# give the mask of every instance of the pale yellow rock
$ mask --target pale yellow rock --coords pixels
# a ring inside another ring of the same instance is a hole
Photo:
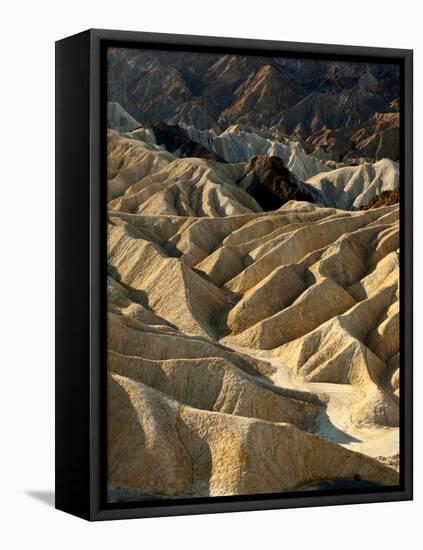
[[[379,425],[388,426],[399,426],[399,412],[398,397],[378,387],[374,387],[367,395],[365,399],[360,402],[352,411],[352,419],[355,424]]]
[[[333,317],[348,310],[356,303],[352,296],[341,287],[329,279],[323,279],[307,289],[289,306],[254,325],[238,336],[226,340],[230,342],[235,342],[245,346],[249,345],[258,349],[272,349],[285,343],[296,339],[311,331]],[[325,296],[323,302],[321,296]]]
[[[256,377],[252,377],[224,358],[211,357],[200,359],[147,360],[136,356],[129,356],[109,351],[108,358],[108,369],[114,373],[127,377],[156,389],[180,402],[198,409],[221,412],[276,422],[289,422],[300,428],[309,428],[319,409],[322,404],[308,394],[279,388]]]
[[[261,320],[271,316],[288,306],[305,290],[306,286],[304,282],[294,267],[288,266],[277,268],[243,296],[241,300],[230,311],[228,317],[228,325],[233,333],[239,333],[254,325]]]
[[[109,207],[119,211],[152,215],[213,216],[223,216],[262,211],[260,207],[248,193],[236,184],[245,171],[244,163],[230,164],[195,158],[179,158],[154,144],[121,136],[111,132],[108,143],[109,200]]]
[[[308,434],[287,423],[276,423],[197,409],[180,404],[154,389],[126,377],[112,374],[109,385],[108,477],[116,486],[140,489],[164,496],[211,496],[279,492],[297,489],[316,479],[350,479],[358,475],[365,479],[388,485],[398,484],[398,473],[370,457],[349,451],[314,435]]]
[[[231,495],[299,490],[312,481],[327,479],[350,479],[356,476],[387,485],[398,484],[398,473],[386,465],[399,451],[399,205],[360,211],[346,211],[292,200],[276,211],[264,212],[238,182],[245,171],[245,163],[227,164],[200,159],[178,158],[157,145],[147,131],[137,130],[126,135],[110,132],[108,146],[108,191],[109,203],[108,256],[108,367],[110,378],[108,406],[109,480],[115,487],[171,497]],[[348,201],[354,202],[354,189],[367,196],[380,184],[380,177],[370,184],[354,175],[366,172],[350,167],[355,180],[348,188]],[[346,187],[343,179],[336,193]]]

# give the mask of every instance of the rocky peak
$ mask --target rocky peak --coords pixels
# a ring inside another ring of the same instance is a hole
[[[281,159],[275,156],[257,155],[252,157],[248,165],[247,170],[250,174],[251,180],[247,190],[255,199],[265,211],[275,210],[290,200],[317,202],[316,193],[311,190],[293,174],[288,170]]]
[[[176,154],[180,157],[195,157],[224,162],[215,152],[209,150],[202,145],[190,139],[190,138],[186,130],[176,125],[170,125],[162,121],[160,121],[144,126],[147,128],[151,129],[154,133],[157,144],[162,146],[168,151]]]

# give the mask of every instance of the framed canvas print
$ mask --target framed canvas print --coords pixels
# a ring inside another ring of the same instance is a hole
[[[92,520],[404,500],[412,499],[412,51],[404,50],[96,30],[90,30],[56,42],[56,508]]]

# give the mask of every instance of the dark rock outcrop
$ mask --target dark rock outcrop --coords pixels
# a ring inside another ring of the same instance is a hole
[[[186,131],[182,128],[176,125],[169,125],[162,121],[146,125],[145,128],[149,128],[153,131],[158,144],[166,148],[167,151],[178,154],[176,155],[182,158],[189,157],[194,157],[225,162],[222,158],[214,152],[209,150],[202,145],[190,139]]]
[[[279,157],[273,156],[257,155],[251,159],[247,168],[247,173],[252,175],[252,180],[246,189],[265,211],[275,210],[279,208],[288,201],[292,200],[314,202],[312,203],[320,202],[318,193],[300,180],[286,168],[283,162]]]

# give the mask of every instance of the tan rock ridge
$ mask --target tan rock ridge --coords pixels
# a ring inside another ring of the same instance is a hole
[[[316,479],[351,479],[357,474],[368,480],[389,485],[398,483],[395,471],[372,458],[350,451],[316,436],[297,429],[291,424],[270,422],[233,415],[205,411],[182,405],[159,392],[130,378],[112,374],[109,385],[109,480],[117,486],[139,489],[168,497],[233,495],[280,492],[298,489]]]
[[[167,498],[265,493],[299,490],[316,481],[361,479],[384,485],[396,485],[400,480],[389,458],[399,453],[399,204],[352,211],[292,199],[276,210],[265,212],[237,182],[246,172],[246,163],[231,164],[196,158],[180,158],[154,143],[153,137],[140,128],[138,138],[109,133],[108,320],[108,360],[109,382],[108,415],[108,481],[119,490],[137,491]]]

